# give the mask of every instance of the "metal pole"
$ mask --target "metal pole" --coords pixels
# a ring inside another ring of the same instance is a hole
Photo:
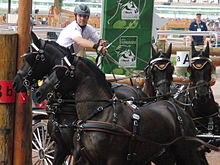
[[[12,165],[31,165],[32,163],[31,159],[32,147],[31,143],[32,131],[32,116],[30,100],[26,99],[23,98],[22,100],[19,99],[18,94],[16,101],[15,121],[14,142],[14,160],[13,158],[14,164]],[[18,68],[21,68],[22,64],[22,60],[20,56],[25,53],[27,52],[29,43],[30,43],[30,21],[31,5],[31,1],[29,0],[19,0],[18,17],[18,56],[17,60]]]

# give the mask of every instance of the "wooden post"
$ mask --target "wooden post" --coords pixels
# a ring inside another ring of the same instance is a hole
[[[13,157],[13,130],[14,124],[15,96],[15,92],[13,91],[12,84],[12,80],[14,79],[16,72],[16,67],[17,45],[17,35],[16,33],[6,32],[0,32],[0,47],[1,53],[0,64],[1,68],[0,73],[0,164],[11,165],[12,165],[13,161],[12,159]]]
[[[19,97],[17,97],[16,102],[15,122],[14,141],[14,161],[13,165],[31,165],[32,163],[31,157],[32,149],[32,145],[31,141],[32,137],[32,118],[31,103],[30,98],[27,102],[23,100],[19,100]],[[22,64],[22,59],[20,56],[27,52],[28,48],[28,46],[30,43],[30,24],[31,2],[33,1],[27,0],[19,0],[18,19],[18,38],[19,36],[18,45],[18,61],[17,59],[18,68],[21,68]]]

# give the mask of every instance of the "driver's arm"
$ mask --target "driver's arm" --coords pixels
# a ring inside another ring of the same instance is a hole
[[[107,48],[105,48],[105,47],[98,44],[98,45],[93,42],[90,40],[88,40],[78,36],[79,37],[75,37],[74,40],[76,43],[82,47],[87,48],[92,48],[97,49],[95,50],[102,53],[106,53],[107,52]]]

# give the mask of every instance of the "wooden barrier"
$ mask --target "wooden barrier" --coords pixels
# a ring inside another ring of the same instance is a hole
[[[176,54],[176,51],[191,51],[191,46],[179,46],[173,45],[172,48],[172,54]],[[215,56],[220,56],[220,47],[218,48],[210,47],[210,55]],[[196,50],[204,49],[204,47],[202,46],[195,46]],[[169,45],[167,44],[165,44],[165,49],[167,50]]]
[[[0,73],[0,164],[11,165],[13,164],[13,159],[12,161],[13,155],[13,145],[14,119],[15,103],[14,105],[15,99],[15,93],[12,88],[12,80],[14,79],[16,72],[16,67],[17,47],[17,43],[18,37],[16,33],[8,32],[0,32],[0,47],[1,53],[0,64],[1,68]]]
[[[114,76],[110,74],[106,74],[106,79],[112,82],[113,83],[122,83],[135,86],[143,86],[144,84],[144,78],[127,78],[126,76],[122,75],[115,75],[116,79],[116,81],[114,77]],[[189,82],[189,78],[187,77],[178,77],[174,75],[173,78],[173,82],[179,83],[183,83],[188,84]],[[212,79],[210,85],[212,86],[214,85],[216,81],[216,77],[212,77]]]
[[[186,30],[188,29],[190,24],[193,20],[189,19],[172,19],[168,20],[166,24],[165,23],[164,27],[162,27],[163,30],[178,29],[182,29]]]
[[[210,47],[210,57],[212,60],[215,66],[220,66],[220,47],[218,48],[216,48]],[[175,55],[177,51],[191,51],[191,46],[180,46],[172,45],[172,54]],[[169,45],[167,43],[166,45],[166,40],[158,40],[157,45],[158,49],[163,49],[161,50],[165,51],[167,50]],[[204,51],[204,46],[195,46],[196,50],[198,50],[203,49]]]

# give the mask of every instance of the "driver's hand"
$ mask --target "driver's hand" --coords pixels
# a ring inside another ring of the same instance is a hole
[[[106,46],[108,42],[105,40],[101,40],[103,39],[99,40],[99,44],[98,42],[99,46]]]
[[[106,54],[108,51],[106,47],[104,46],[98,46],[97,51],[98,52],[104,54]]]

